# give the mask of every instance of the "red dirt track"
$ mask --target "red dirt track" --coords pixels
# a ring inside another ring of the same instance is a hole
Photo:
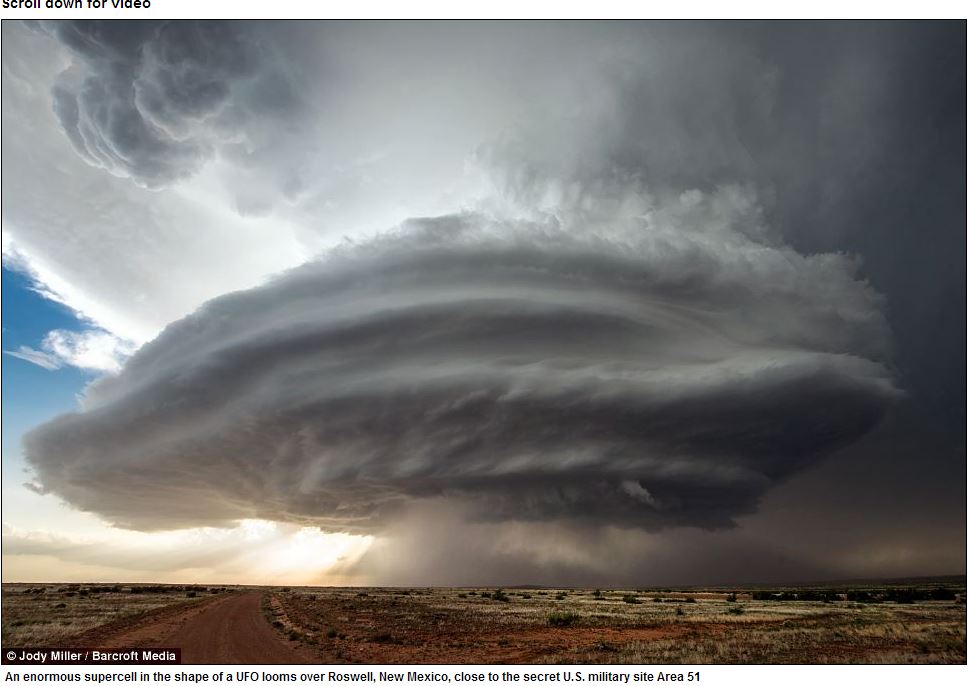
[[[269,625],[260,608],[261,591],[224,596],[201,605],[175,612],[161,612],[141,619],[132,626],[116,629],[100,636],[93,636],[87,641],[94,647],[109,650],[125,648],[181,648],[183,664],[306,664],[320,661],[319,657],[291,642],[287,642]]]

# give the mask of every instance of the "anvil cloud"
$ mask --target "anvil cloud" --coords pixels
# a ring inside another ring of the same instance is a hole
[[[736,516],[754,511],[761,495],[772,486],[868,431],[898,394],[885,361],[887,332],[876,293],[854,277],[852,260],[836,254],[802,256],[767,234],[750,190],[725,186],[711,193],[650,194],[639,188],[636,201],[598,211],[562,204],[559,213],[520,219],[469,213],[409,221],[396,231],[367,243],[345,246],[262,287],[216,298],[139,350],[120,373],[89,388],[83,410],[57,418],[26,436],[26,453],[40,488],[124,527],[147,529],[218,525],[253,517],[314,525],[333,531],[377,533],[410,502],[430,498],[457,499],[472,518],[503,520],[584,520],[651,529],[675,525],[727,528]]]

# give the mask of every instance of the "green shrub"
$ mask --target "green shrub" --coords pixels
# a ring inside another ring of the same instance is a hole
[[[562,612],[555,611],[549,614],[548,619],[548,623],[550,626],[561,627],[571,626],[579,621],[580,617],[577,613],[568,611]]]
[[[622,597],[623,602],[631,604],[638,604],[641,602],[637,596],[631,594],[627,594]]]
[[[956,600],[957,595],[953,590],[939,587],[933,590],[928,593],[929,597],[934,600]]]

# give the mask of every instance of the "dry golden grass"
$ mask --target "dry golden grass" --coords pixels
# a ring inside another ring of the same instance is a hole
[[[173,604],[198,602],[211,593],[209,587],[141,585],[87,584],[2,584],[2,640],[4,645],[24,647],[68,646],[71,640],[87,631],[114,621],[135,616]]]
[[[614,664],[793,663],[964,663],[966,652],[964,589],[956,600],[890,603],[754,600],[749,592],[739,592],[734,602],[725,591],[652,592],[557,589],[528,590],[504,589],[507,600],[494,600],[494,589],[361,589],[303,588],[271,593],[270,617],[287,635],[303,641],[340,660],[365,663],[577,663]],[[577,615],[577,621],[564,623],[548,619],[554,615]]]

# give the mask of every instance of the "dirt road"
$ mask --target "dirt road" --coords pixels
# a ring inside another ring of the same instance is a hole
[[[161,613],[140,619],[133,625],[98,637],[92,642],[102,649],[141,648],[181,648],[183,664],[296,664],[317,663],[327,661],[306,648],[285,640],[267,621],[260,608],[262,592],[249,592],[221,597],[209,603],[175,612]]]

